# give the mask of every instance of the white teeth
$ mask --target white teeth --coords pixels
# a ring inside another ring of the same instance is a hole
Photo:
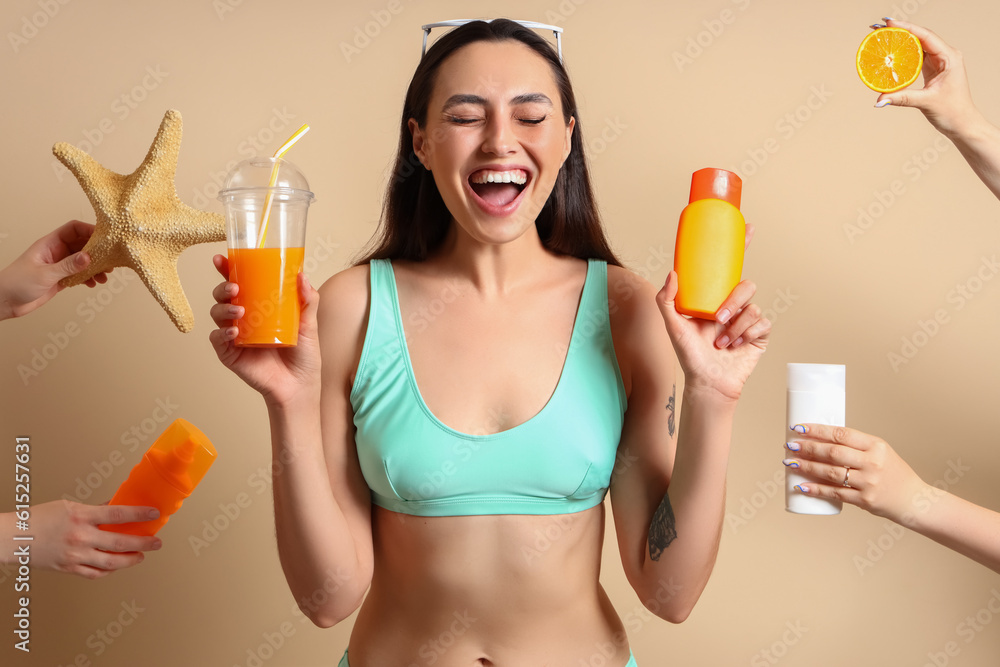
[[[487,171],[483,170],[475,173],[470,180],[473,183],[512,183],[520,185],[524,185],[527,181],[527,174],[523,170],[501,171]]]

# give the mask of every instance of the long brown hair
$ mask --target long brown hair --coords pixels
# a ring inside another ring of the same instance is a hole
[[[536,219],[536,227],[543,246],[556,253],[582,258],[598,258],[617,266],[622,265],[612,251],[604,234],[592,189],[584,148],[583,135],[575,98],[567,73],[551,45],[541,36],[511,20],[497,19],[490,22],[474,21],[454,29],[435,42],[418,64],[407,91],[401,119],[399,145],[383,206],[383,213],[379,228],[355,264],[363,264],[372,259],[400,259],[422,261],[441,244],[447,232],[451,216],[437,188],[431,173],[423,168],[413,150],[413,138],[407,122],[412,117],[422,129],[425,125],[430,99],[438,71],[442,63],[457,50],[473,42],[515,40],[531,48],[549,63],[559,89],[565,124],[573,117],[577,118],[571,140],[571,152],[561,168],[551,193]]]

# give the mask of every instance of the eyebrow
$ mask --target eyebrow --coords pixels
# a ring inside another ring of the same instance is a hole
[[[465,104],[469,104],[481,106],[487,106],[488,103],[486,99],[478,95],[472,94],[457,94],[448,98],[443,107],[443,111],[455,106]],[[539,103],[554,106],[550,98],[546,95],[542,93],[527,93],[516,96],[511,99],[511,104],[516,105],[532,103]]]

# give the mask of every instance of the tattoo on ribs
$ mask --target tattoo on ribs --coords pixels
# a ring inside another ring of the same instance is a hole
[[[658,561],[664,551],[677,537],[674,515],[668,494],[665,494],[653,517],[650,527],[648,537],[650,557],[653,561]]]
[[[669,436],[673,436],[675,432],[675,408],[676,384],[673,384],[672,394],[668,401],[666,408],[668,412],[668,419],[667,423]]]

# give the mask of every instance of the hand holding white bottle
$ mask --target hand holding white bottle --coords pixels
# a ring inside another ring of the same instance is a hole
[[[796,424],[815,423],[846,427],[846,367],[842,365],[789,363],[787,369],[787,395],[786,442],[800,436],[793,428]],[[794,467],[786,467],[786,510],[798,514],[828,515],[840,514],[843,502],[835,500],[807,496],[794,487],[813,481],[801,474]]]

